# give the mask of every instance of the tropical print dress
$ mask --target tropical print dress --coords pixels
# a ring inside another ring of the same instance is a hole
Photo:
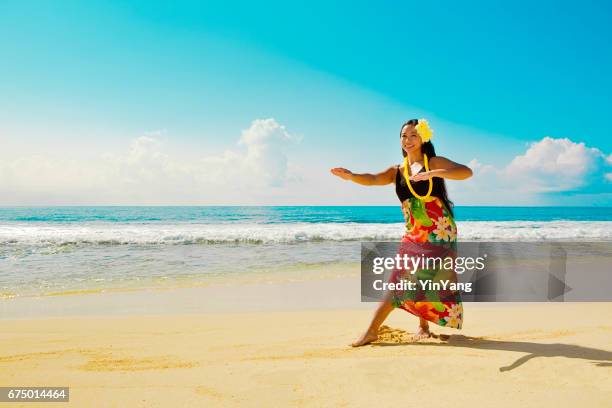
[[[463,321],[463,308],[459,291],[451,291],[447,283],[447,289],[441,289],[440,285],[430,285],[441,281],[457,282],[454,268],[438,263],[431,263],[425,267],[415,268],[410,271],[396,268],[392,271],[390,282],[397,283],[401,280],[415,282],[414,290],[397,290],[393,292],[392,302],[394,307],[401,308],[421,318],[441,326],[461,329]],[[400,256],[437,258],[446,259],[451,258],[453,266],[457,250],[457,228],[453,218],[441,199],[434,195],[422,200],[413,196],[401,201],[406,224],[406,231],[401,241],[399,251]]]

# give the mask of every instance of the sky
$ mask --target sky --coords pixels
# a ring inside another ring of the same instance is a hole
[[[19,1],[0,1],[0,205],[397,205],[392,186],[365,187],[331,176],[328,169],[341,166],[357,173],[376,173],[402,161],[398,136],[401,124],[409,118],[427,118],[434,131],[433,141],[438,154],[472,167],[475,176],[465,181],[447,181],[450,195],[456,205],[557,205],[612,206],[611,76],[612,6],[609,2],[518,1],[501,4],[482,1],[454,2],[291,2]]]

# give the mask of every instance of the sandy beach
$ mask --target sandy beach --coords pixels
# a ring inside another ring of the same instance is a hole
[[[612,408],[612,168],[611,75],[612,1],[582,2],[575,7],[557,2],[384,2],[54,1],[0,1],[0,71],[2,98],[0,105],[0,408],[53,406],[87,408],[243,408]]]
[[[435,404],[542,407],[608,406],[612,398],[612,325],[606,318],[612,311],[611,303],[466,303],[464,330],[433,328],[435,333],[453,334],[448,342],[432,339],[414,343],[409,337],[416,327],[416,318],[400,309],[391,314],[376,343],[359,349],[347,346],[367,324],[375,304],[360,302],[357,276],[290,282],[255,283],[231,286],[216,285],[181,289],[2,299],[2,330],[0,334],[0,383],[4,386],[70,386],[70,406],[133,407],[194,406],[388,406],[396,404]]]

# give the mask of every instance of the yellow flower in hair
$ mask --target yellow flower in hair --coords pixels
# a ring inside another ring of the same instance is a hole
[[[417,131],[422,140],[422,142],[426,142],[430,140],[433,135],[433,132],[428,123],[427,120],[423,119],[419,119],[417,124],[415,128]]]

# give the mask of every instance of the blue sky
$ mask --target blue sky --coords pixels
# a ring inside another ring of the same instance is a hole
[[[0,100],[0,137],[4,148],[0,155],[0,204],[395,204],[392,188],[366,188],[341,182],[328,175],[329,167],[342,166],[357,172],[375,172],[400,161],[397,133],[402,122],[410,117],[427,117],[437,133],[433,138],[439,154],[476,167],[476,177],[468,182],[448,183],[456,204],[611,205],[612,151],[609,96],[612,92],[611,13],[609,2],[509,2],[503,5],[486,2],[310,2],[301,5],[288,2],[153,2],[3,1],[0,6],[0,74],[3,96]]]

